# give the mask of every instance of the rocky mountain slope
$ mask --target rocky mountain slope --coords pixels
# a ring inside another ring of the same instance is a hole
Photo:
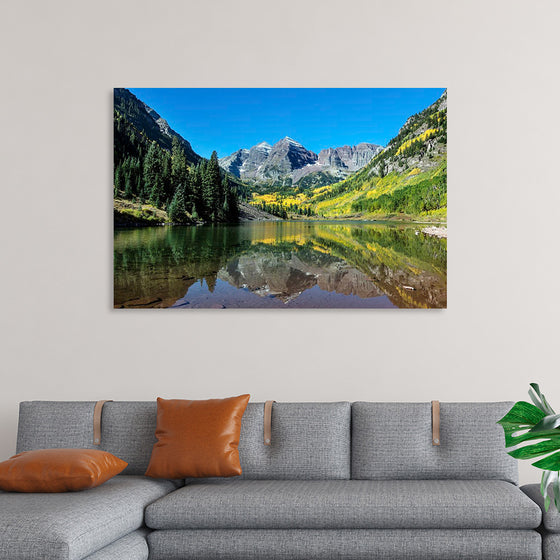
[[[243,222],[258,221],[280,221],[281,219],[279,217],[263,211],[255,207],[244,202],[238,202],[239,212],[239,221]]]
[[[423,171],[430,169],[437,165],[438,155],[446,155],[447,151],[447,90],[441,97],[423,111],[408,118],[397,134],[366,170],[369,175],[374,173],[383,177],[392,172],[402,172],[413,169],[419,169]]]
[[[318,154],[306,149],[303,145],[288,136],[273,145],[263,142],[249,149],[241,149],[226,157],[220,159],[220,166],[225,170],[246,181],[274,186],[288,186],[297,184],[304,187],[325,185],[341,180],[369,163],[373,157],[381,151],[382,147],[374,144],[362,143],[355,146],[346,146],[321,150]]]
[[[199,163],[203,158],[195,153],[190,143],[170,127],[166,120],[161,117],[156,111],[147,105],[127,89],[123,88],[114,88],[114,109],[129,121],[137,130],[141,132],[150,140],[156,141],[159,146],[166,150],[171,151],[173,138],[177,138],[184,152],[188,163],[193,164]]]
[[[421,112],[410,117],[384,149],[374,156],[366,166],[346,179],[314,192],[306,201],[318,213],[327,217],[367,214],[373,216],[402,214],[445,219],[447,204],[447,90],[439,99]]]

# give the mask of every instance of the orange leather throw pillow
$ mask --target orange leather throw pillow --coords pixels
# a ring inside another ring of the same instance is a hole
[[[45,449],[23,452],[14,456],[0,464],[0,489],[5,491],[50,493],[82,490],[99,486],[125,469],[128,463],[111,454],[100,450],[80,449]]]
[[[146,475],[151,477],[175,479],[189,477],[197,478],[204,477],[227,477],[240,475],[242,471],[238,451],[242,418],[251,395],[245,395],[223,399],[197,400],[157,399],[157,419],[156,436],[158,440],[154,445]]]

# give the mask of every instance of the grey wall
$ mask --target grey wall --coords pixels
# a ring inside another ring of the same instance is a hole
[[[1,213],[0,338],[2,389],[0,395],[0,459],[14,451],[18,401],[29,399],[152,399],[157,396],[201,398],[250,392],[255,400],[347,400],[450,401],[522,399],[531,380],[540,381],[551,402],[560,408],[559,342],[560,226],[558,75],[560,2],[507,0],[457,1],[442,0],[326,1],[135,1],[5,0],[0,7],[1,107]],[[449,87],[449,309],[445,311],[184,311],[112,311],[111,91],[114,86],[194,87],[201,86]],[[537,479],[538,471],[523,467],[523,480]]]

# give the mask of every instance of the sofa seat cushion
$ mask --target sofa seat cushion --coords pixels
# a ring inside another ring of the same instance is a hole
[[[463,481],[441,480],[397,481],[297,481],[215,480],[217,481],[193,482],[153,503],[146,509],[146,524],[153,529],[415,529],[530,529],[538,527],[541,521],[541,509],[513,484],[502,481]]]
[[[537,504],[538,504],[542,512],[543,518],[543,526],[546,531],[553,533],[560,534],[560,513],[554,505],[554,499],[552,485],[548,486],[548,493],[551,499],[551,503],[548,511],[545,510],[544,499],[540,491],[540,484],[529,484],[520,488],[526,494]]]
[[[303,529],[283,530],[225,530],[210,530],[154,531],[148,537],[151,560],[310,560],[542,560],[541,537],[536,531],[472,530],[427,530],[423,529],[377,530],[307,530]],[[550,556],[544,560],[558,560],[558,556]]]
[[[0,557],[12,560],[80,560],[143,526],[144,509],[150,503],[177,488],[177,483],[164,480],[156,480],[141,476],[131,476],[119,475],[99,487],[78,492],[60,493],[14,493],[0,492]]]
[[[542,538],[543,538],[543,560],[558,560],[560,557],[560,534],[553,534],[545,533]]]
[[[107,546],[88,556],[83,560],[148,560],[149,556],[148,544],[146,538],[150,531],[144,528],[132,532]]]

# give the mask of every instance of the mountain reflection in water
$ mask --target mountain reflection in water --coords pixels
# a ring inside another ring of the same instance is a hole
[[[124,229],[115,231],[114,248],[114,307],[142,308],[151,307],[375,307],[446,308],[446,240],[429,237],[419,232],[419,226],[366,222],[256,222],[231,226],[171,227]]]

